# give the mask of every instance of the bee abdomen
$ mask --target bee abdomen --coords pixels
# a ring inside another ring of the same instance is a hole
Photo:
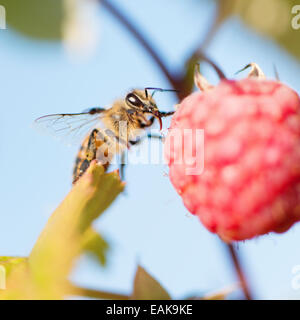
[[[86,152],[88,141],[88,136],[83,142],[80,148],[76,158],[74,167],[73,172],[73,179],[72,183],[74,184],[81,176],[87,169],[89,167],[90,163],[91,162],[86,159]]]
[[[90,135],[83,142],[81,146],[76,159],[74,168],[73,173],[73,184],[82,176],[89,167],[91,162],[95,159],[97,159],[97,151],[100,146],[104,145],[104,150],[106,145],[105,139],[101,140],[99,140],[99,131],[95,128]],[[109,162],[101,163],[106,171],[108,167],[109,166]]]

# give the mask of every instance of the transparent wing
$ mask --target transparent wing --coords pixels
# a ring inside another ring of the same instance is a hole
[[[79,143],[94,127],[99,127],[101,124],[101,119],[106,109],[100,108],[93,108],[86,111],[80,113],[62,114],[52,114],[40,117],[34,121],[34,126],[41,131],[46,132],[52,135],[69,144]]]

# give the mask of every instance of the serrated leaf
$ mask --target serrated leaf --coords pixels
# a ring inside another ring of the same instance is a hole
[[[161,286],[161,284],[145,271],[146,270],[141,267],[139,265],[135,276],[133,293],[131,298],[135,300],[170,300],[171,298],[167,291]]]
[[[92,228],[90,228],[83,234],[82,239],[82,247],[83,251],[88,253],[95,257],[98,262],[103,266],[106,264],[106,254],[109,248],[108,244],[103,237]]]

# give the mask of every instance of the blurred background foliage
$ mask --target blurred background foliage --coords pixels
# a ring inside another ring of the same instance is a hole
[[[42,1],[34,0],[2,0],[1,3],[7,8],[7,24],[23,35],[39,40],[61,41],[64,45],[67,51],[73,55],[78,51],[80,55],[89,54],[92,52],[98,37],[97,27],[91,24],[91,11],[96,9],[95,5],[101,4],[101,0],[46,0]],[[229,18],[234,17],[238,17],[245,25],[261,35],[270,38],[299,60],[300,58],[300,43],[298,40],[298,31],[291,28],[291,11],[293,6],[298,4],[296,0],[215,0],[217,5],[215,18],[211,26],[209,26],[205,40],[196,49],[194,53],[185,63],[185,70],[179,74],[170,72],[170,76],[166,75],[170,83],[180,91],[179,96],[180,99],[190,93],[193,87],[193,67],[195,62],[199,60],[197,53],[208,45],[216,33]],[[103,0],[102,2],[106,8],[109,1]]]
[[[300,50],[299,33],[291,27],[291,13],[292,7],[299,4],[299,1],[295,0],[253,0],[249,1],[245,0],[218,0],[219,12],[217,23],[220,24],[233,15],[239,16],[246,25],[261,34],[274,40],[291,54],[300,59]]]
[[[216,0],[218,8],[213,30],[216,31],[226,20],[232,16],[237,16],[249,27],[261,34],[271,38],[293,55],[300,59],[300,47],[299,36],[296,29],[291,28],[291,10],[293,6],[299,4],[296,0]],[[101,0],[45,0],[41,1],[37,0],[1,0],[1,4],[4,5],[7,11],[7,24],[26,36],[42,40],[63,41],[67,22],[66,19],[70,19],[80,14],[79,12],[88,2],[101,3]]]
[[[65,0],[42,0],[44,1],[36,0],[2,0],[0,3],[6,8],[7,16],[7,24],[24,35],[35,38],[39,40],[51,40],[58,41],[62,39],[63,24],[65,15],[64,10]]]
[[[72,53],[77,50],[82,55],[93,50],[93,46],[97,42],[98,32],[95,31],[96,26],[90,24],[91,21],[85,13],[95,9],[94,5],[101,2],[101,0],[46,0],[42,1],[34,0],[2,0],[1,3],[7,8],[7,24],[19,32],[26,36],[40,40],[62,41],[66,49]],[[197,48],[195,52],[185,63],[185,71],[181,74],[174,74],[169,80],[173,86],[180,91],[179,98],[186,96],[193,89],[193,67],[195,62],[199,60],[198,52],[206,47],[213,38],[215,34],[224,23],[233,16],[239,17],[244,24],[258,33],[273,40],[295,57],[300,59],[300,43],[297,39],[298,35],[297,30],[291,29],[291,10],[294,5],[297,5],[297,0],[215,0],[217,5],[215,18],[212,24],[208,29],[206,37],[202,44]],[[106,7],[109,1],[102,0]]]

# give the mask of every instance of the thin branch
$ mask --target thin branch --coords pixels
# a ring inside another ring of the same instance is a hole
[[[252,300],[252,296],[250,292],[250,290],[241,266],[238,255],[235,249],[232,244],[226,244],[226,245],[228,249],[237,274],[240,282],[241,287],[247,300]]]
[[[219,1],[216,8],[212,22],[204,38],[196,48],[191,56],[192,57],[200,59],[202,54],[210,43],[221,26],[228,16],[233,12],[235,5],[234,1],[230,2],[231,1]]]
[[[126,295],[97,290],[85,288],[73,285],[69,285],[69,293],[70,295],[86,297],[98,299],[113,300],[128,300],[131,298],[127,295]]]
[[[152,44],[147,40],[145,36],[119,9],[108,0],[98,0],[133,36],[141,45],[152,58],[156,63],[165,76],[169,81],[173,88],[180,91],[180,83],[174,74],[172,74],[159,54],[154,48]]]

